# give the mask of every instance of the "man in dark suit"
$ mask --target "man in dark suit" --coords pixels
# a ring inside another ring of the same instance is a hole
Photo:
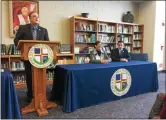
[[[34,12],[33,12],[29,14],[30,22],[30,24],[28,24],[20,26],[17,32],[14,40],[14,43],[17,47],[19,40],[40,40],[49,41],[49,39],[47,29],[43,28],[44,27],[39,26],[39,18],[38,13]],[[26,77],[27,91],[28,101],[30,102],[33,97],[32,84],[32,74],[31,65],[29,61],[24,61]]]
[[[112,61],[116,61],[127,62],[131,59],[127,49],[123,47],[125,46],[124,45],[123,41],[118,41],[118,48],[113,49],[111,53],[111,55]]]

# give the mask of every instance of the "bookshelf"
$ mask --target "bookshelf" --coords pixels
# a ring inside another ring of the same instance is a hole
[[[76,17],[74,16],[70,18],[70,35],[71,51],[74,55],[75,60],[76,58],[76,63],[83,63],[84,59],[90,55],[90,51],[93,49],[95,41],[97,40],[101,41],[103,47],[106,51],[109,57],[110,55],[111,50],[117,47],[117,42],[121,39],[124,41],[125,47],[129,52],[134,53],[143,53],[143,49],[144,31],[144,25],[131,23],[117,22],[106,21],[94,19],[90,19],[81,17]]]
[[[13,76],[14,80],[15,87],[18,88],[22,88],[26,87],[26,82],[25,77],[26,79],[25,73],[25,69],[24,64],[21,60],[21,52],[17,50],[13,44],[9,45],[4,45],[4,44],[2,45],[1,43],[1,57],[0,55],[1,61],[1,68],[8,68],[11,72]],[[50,65],[47,68],[47,75],[46,82],[47,84],[51,84],[53,83],[54,71],[53,71],[57,63],[57,62],[58,61],[54,62]],[[57,53],[57,58],[58,60],[69,59],[73,60],[74,58],[74,54],[70,53],[71,54]]]
[[[134,26],[133,35],[133,51],[137,53],[140,53],[138,52],[142,53],[143,51],[143,47],[142,49],[143,45],[144,33],[143,35],[144,31],[144,26],[142,25],[134,25],[133,28]]]

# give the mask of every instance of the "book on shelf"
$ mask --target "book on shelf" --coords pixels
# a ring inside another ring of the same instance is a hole
[[[14,44],[10,44],[9,47],[8,51],[8,55],[20,55],[21,53],[21,51],[17,49],[15,45]]]
[[[6,45],[5,44],[1,44],[1,55],[6,55]]]
[[[87,43],[90,42],[88,43],[93,42],[95,43],[96,39],[95,34],[87,35],[80,35],[76,34],[75,37],[75,42],[82,43]]]
[[[141,27],[139,26],[134,26],[134,32],[141,32]]]
[[[109,36],[106,34],[99,34],[98,36],[98,40],[103,43],[113,43],[114,41],[114,36]]]
[[[110,48],[108,47],[110,46],[103,46],[102,49],[104,51],[108,54],[112,53],[111,52]]]
[[[1,69],[8,68],[9,68],[8,63],[1,63]]]
[[[111,45],[109,46],[111,50],[115,49],[116,47],[116,45]]]
[[[125,46],[125,48],[129,51],[127,52],[131,52],[130,48],[132,48],[128,45]]]
[[[79,21],[76,21],[75,24],[75,30],[78,31],[95,31],[94,28],[95,30],[94,25],[95,24],[92,24],[88,23],[90,24]]]
[[[60,44],[59,47],[59,51],[58,49],[59,53],[65,53],[68,54],[66,53],[71,53],[71,45],[69,44]]]
[[[132,34],[132,27],[131,26],[119,25],[118,26],[117,33],[131,34]]]
[[[48,71],[46,75],[47,80],[53,80],[54,78],[54,74],[55,76],[54,71]]]
[[[26,78],[25,74],[19,74],[15,75],[14,73],[13,77],[14,81],[14,84],[25,83],[26,83],[25,77]]]
[[[134,34],[133,38],[134,36],[134,39],[142,39],[142,35],[140,34]]]
[[[94,49],[94,47],[88,47],[88,53],[90,54]]]
[[[101,32],[111,33],[115,33],[115,26],[111,25],[108,25],[103,23],[99,23],[98,26],[98,31]]]
[[[75,59],[76,59],[76,63],[79,64],[84,64],[86,59],[87,59],[87,56],[76,56]]]
[[[141,47],[141,42],[139,41],[134,41],[133,47]]]
[[[25,70],[25,67],[23,62],[21,61],[17,61],[15,62],[11,62],[11,70],[14,71],[21,71]]]

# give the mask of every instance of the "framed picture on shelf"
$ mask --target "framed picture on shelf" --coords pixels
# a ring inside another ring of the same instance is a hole
[[[14,37],[17,32],[19,28],[19,25],[23,25],[28,24],[30,23],[29,16],[29,15],[31,12],[35,12],[39,13],[39,3],[37,1],[31,2],[33,1],[18,1],[14,0],[16,1],[9,1],[9,19],[10,23],[9,25],[10,33],[10,37]]]

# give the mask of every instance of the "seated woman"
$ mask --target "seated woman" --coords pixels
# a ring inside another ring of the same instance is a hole
[[[161,93],[159,94],[158,94],[156,99],[155,103],[154,103],[149,115],[149,118],[152,119],[166,119],[166,94],[165,93]]]
[[[129,54],[127,49],[123,47],[125,46],[124,45],[123,41],[118,41],[118,48],[113,49],[111,53],[112,62],[113,61],[118,61],[125,62],[129,62],[127,61],[131,59],[131,58]]]
[[[101,63],[105,64],[109,62],[111,62],[111,57],[110,59],[104,50],[102,50],[101,46],[101,42],[100,41],[96,41],[95,46],[95,48],[92,52],[91,50],[90,57],[90,63]]]

